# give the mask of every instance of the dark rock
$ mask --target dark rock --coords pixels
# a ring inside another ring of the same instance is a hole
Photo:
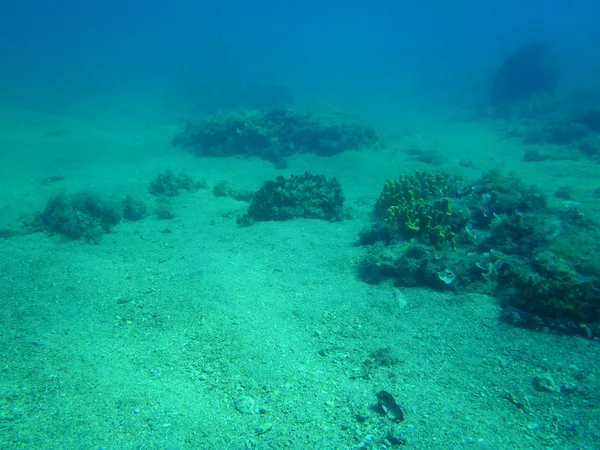
[[[507,57],[500,68],[496,73],[490,95],[492,104],[499,104],[526,101],[536,94],[545,93],[552,94],[555,90],[559,81],[560,67],[558,58],[548,44],[540,42],[531,42],[524,45],[515,53]]]
[[[398,423],[404,421],[404,414],[402,408],[397,403],[395,399],[388,391],[382,390],[377,393],[376,395],[378,402],[379,407],[389,419],[393,422]]]

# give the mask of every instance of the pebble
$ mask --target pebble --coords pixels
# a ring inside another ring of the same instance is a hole
[[[570,382],[565,382],[562,386],[561,391],[567,393],[571,393],[575,392],[578,388],[578,385],[574,383]]]
[[[546,374],[541,374],[543,375],[536,376],[533,381],[534,381],[534,386],[538,391],[543,392],[553,392],[555,393],[560,392],[560,388],[556,384],[554,380],[550,375]]]
[[[400,428],[396,426],[389,428],[386,438],[389,443],[393,446],[402,446],[406,444],[406,440],[403,436],[402,432]]]
[[[261,425],[256,429],[256,433],[260,435],[265,434],[272,430],[273,426],[273,424],[269,422],[268,422]]]
[[[240,413],[245,414],[254,414],[256,409],[256,403],[254,399],[248,396],[240,396],[235,401],[235,407]]]

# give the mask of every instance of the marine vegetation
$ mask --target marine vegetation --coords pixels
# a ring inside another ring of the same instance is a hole
[[[61,194],[49,198],[43,211],[37,213],[33,226],[39,230],[45,230],[52,234],[59,234],[72,239],[80,239],[88,243],[99,244],[103,234],[108,233],[120,222],[123,216],[123,203],[115,200],[110,200],[88,192],[81,192],[73,195]]]
[[[288,178],[280,176],[274,181],[267,181],[253,196],[247,214],[241,217],[238,221],[241,225],[250,225],[255,221],[281,221],[302,218],[319,219],[333,221],[339,221],[343,219],[343,210],[344,198],[340,183],[335,179],[328,180],[325,176],[307,172],[298,176],[292,175]]]
[[[128,194],[123,200],[123,216],[126,220],[133,221],[138,221],[143,219],[147,216],[148,212],[148,208],[146,204],[142,201]]]
[[[152,195],[157,196],[175,197],[179,194],[181,190],[186,190],[190,192],[194,192],[198,190],[206,187],[206,183],[194,180],[188,175],[183,172],[176,176],[171,169],[167,169],[165,173],[159,173],[156,179],[149,184],[149,191]]]
[[[52,234],[58,234],[70,239],[83,241],[87,243],[99,244],[104,234],[108,233],[124,219],[128,221],[139,221],[147,216],[147,205],[142,201],[130,195],[125,196],[121,199],[115,198],[106,198],[90,192],[84,191],[73,194],[61,193],[49,198],[43,211],[37,212],[32,222],[24,222],[28,232],[46,231]]]
[[[171,198],[162,196],[156,199],[155,208],[155,212],[158,219],[163,220],[172,220],[175,216],[175,212]]]
[[[322,114],[286,109],[274,109],[266,112],[252,111],[244,114],[234,113],[211,115],[199,121],[187,124],[184,131],[177,134],[173,140],[174,145],[192,149],[194,153],[202,156],[223,157],[238,155],[250,157],[256,156],[271,162],[278,168],[285,168],[287,164],[286,158],[292,154],[309,152],[325,156],[330,156],[349,150],[358,150],[363,147],[373,146],[377,144],[379,138],[373,128],[342,115]]]
[[[361,233],[359,244],[370,246],[359,266],[359,276],[371,284],[391,278],[397,286],[422,286],[459,291],[487,293],[499,297],[504,307],[503,318],[519,325],[585,335],[589,337],[600,335],[600,244],[600,227],[572,206],[550,208],[540,190],[493,169],[468,185],[461,177],[452,177],[448,174],[419,172],[402,176],[396,181],[388,180],[375,204],[375,225]]]

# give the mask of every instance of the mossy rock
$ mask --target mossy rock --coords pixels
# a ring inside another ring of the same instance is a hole
[[[156,179],[151,182],[149,186],[149,191],[152,195],[157,196],[174,197],[178,195],[182,189],[190,192],[194,192],[198,190],[206,187],[206,183],[194,180],[188,175],[183,172],[176,176],[172,170],[168,169],[163,174],[162,172],[157,175]]]
[[[358,150],[362,148],[376,145],[380,139],[373,128],[343,115],[317,114],[305,111],[298,111],[287,109],[274,109],[266,112],[254,111],[243,114],[223,114],[210,116],[194,123],[188,123],[184,131],[175,136],[172,144],[192,149],[196,153],[203,156],[224,157],[239,155],[250,157],[256,156],[271,162],[279,169],[287,167],[286,157],[294,154],[309,152],[328,157],[349,150]]]
[[[537,252],[533,257],[531,266],[524,265],[507,268],[502,276],[506,287],[511,286],[505,293],[504,300],[507,305],[517,310],[538,316],[542,322],[555,327],[577,329],[578,325],[583,324],[595,326],[600,322],[600,279],[587,277],[576,271],[568,261],[549,251]]]
[[[115,200],[109,200],[88,192],[81,192],[73,195],[61,194],[52,197],[48,200],[44,210],[37,213],[34,226],[54,234],[60,234],[71,239],[80,239],[90,243],[100,244],[102,235],[111,231],[121,220],[123,216],[123,203]]]
[[[344,214],[343,210],[344,198],[341,186],[337,180],[308,172],[299,176],[292,175],[288,178],[280,176],[274,181],[267,181],[253,196],[248,212],[240,222],[248,224],[253,221],[282,221],[297,218],[306,218],[339,221],[343,219]]]

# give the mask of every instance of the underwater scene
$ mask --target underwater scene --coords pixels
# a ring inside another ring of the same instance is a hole
[[[600,4],[590,0],[320,1],[104,0],[31,1],[3,2],[0,27],[0,449],[184,450],[189,449],[487,449],[600,449],[600,29]]]

